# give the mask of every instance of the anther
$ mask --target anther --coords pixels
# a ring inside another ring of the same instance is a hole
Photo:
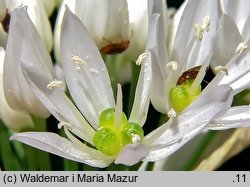
[[[169,118],[173,118],[172,119],[176,117],[176,113],[174,109],[172,107],[168,112],[167,114]]]
[[[51,90],[51,89],[58,88],[63,88],[64,86],[64,85],[63,81],[57,80],[56,79],[52,81],[47,85],[47,88]]]
[[[141,141],[141,139],[139,135],[137,134],[132,134],[132,141],[133,143],[137,143]]]
[[[172,71],[176,71],[178,69],[178,65],[176,61],[171,61],[169,62],[168,62],[166,66],[168,67],[166,68],[170,68]]]
[[[140,54],[136,62],[136,65],[139,65],[137,66],[141,65],[142,61],[144,61],[147,57],[148,59],[149,54],[147,52],[143,52],[145,53]]]
[[[247,42],[245,41],[243,42],[241,42],[237,47],[235,51],[235,54],[238,54],[239,56],[246,50],[248,46],[247,47]]]
[[[228,77],[228,72],[226,68],[223,66],[217,66],[216,68],[215,66],[215,71],[218,72],[224,72]]]
[[[208,16],[204,17],[204,18],[202,26],[202,29],[207,31],[208,33],[210,26],[210,18],[211,17]]]
[[[66,122],[60,122],[58,125],[58,129],[62,129],[60,128],[65,127],[68,129],[71,129],[72,127],[72,125],[70,123]]]
[[[76,64],[79,65],[83,65],[83,66],[87,64],[87,62],[82,59],[78,56],[74,56],[70,59]]]
[[[201,41],[203,39],[203,35],[204,31],[202,27],[198,24],[195,24],[195,37],[197,41]]]

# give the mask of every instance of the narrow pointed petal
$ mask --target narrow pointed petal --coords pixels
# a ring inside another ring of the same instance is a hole
[[[93,0],[90,1],[76,0],[75,12],[84,25],[86,30],[99,48],[103,47],[107,45],[111,42],[116,42],[121,40],[125,40],[129,38],[129,23],[128,8],[127,1],[121,0],[107,0],[103,1]]]
[[[166,70],[165,66],[163,66],[163,63],[169,62],[164,60],[160,57],[162,57],[165,55],[161,55],[158,50],[159,49],[158,44],[158,40],[160,40],[159,35],[160,32],[164,32],[163,30],[159,30],[159,22],[160,16],[159,14],[155,14],[150,17],[149,33],[148,38],[147,49],[151,50],[152,76],[152,81],[150,95],[151,101],[153,105],[156,109],[162,113],[167,113],[169,108],[168,104],[167,89],[165,86],[166,74],[165,70]]]
[[[0,47],[0,104],[1,102],[0,109],[0,118],[8,128],[12,129],[10,130],[18,131],[30,128],[34,127],[33,126],[33,122],[31,116],[27,113],[20,111],[16,111],[11,108],[6,101],[3,89],[3,65],[5,54],[4,48]]]
[[[83,117],[70,100],[65,94],[63,87],[53,88],[48,88],[49,83],[54,82],[54,77],[47,71],[39,67],[35,66],[31,67],[26,64],[22,64],[22,69],[26,78],[29,82],[33,91],[40,100],[57,119],[60,122],[66,122],[72,124],[72,132],[82,139],[86,141],[91,144],[93,144],[92,140],[95,132],[93,129]]]
[[[19,133],[15,134],[11,137],[11,140],[16,140],[26,144],[42,150],[71,160],[87,164],[96,167],[105,167],[109,165],[109,164],[113,162],[113,159],[104,155],[98,151],[89,147],[84,144],[82,144],[82,148],[78,147],[67,139],[59,136],[59,135],[53,133],[45,132],[27,132],[23,133]]]
[[[9,11],[13,11],[15,8],[19,8],[25,6],[29,7],[28,8],[27,11],[29,16],[39,33],[41,37],[45,43],[48,50],[51,51],[53,46],[52,28],[51,27],[49,20],[44,8],[44,3],[40,0],[21,0],[23,1],[17,0],[9,0],[5,2]],[[53,2],[51,2],[49,7],[53,7]]]
[[[150,99],[149,95],[150,91],[152,78],[151,65],[151,53],[150,51],[146,51],[147,56],[144,58],[147,58],[143,60],[141,64],[141,68],[139,78],[137,84],[134,100],[134,101],[131,113],[129,119],[130,122],[134,122],[139,124],[139,125],[143,126],[146,120],[147,116]]]
[[[114,99],[110,81],[108,73],[105,65],[97,48],[95,44],[88,35],[83,26],[81,22],[76,16],[71,13],[69,9],[66,9],[65,16],[64,16],[62,29],[61,38],[63,66],[66,81],[69,88],[71,94],[76,104],[88,121],[98,129],[98,118],[100,113],[105,109],[114,107]]]
[[[33,93],[24,76],[22,72],[20,64],[23,62],[30,65],[37,65],[48,70],[48,72],[52,72],[53,68],[48,52],[43,42],[31,21],[27,13],[27,8],[23,7],[15,10],[11,14],[11,19],[7,45],[6,50],[6,54],[4,66],[4,88],[6,99],[11,107],[14,109],[25,111],[32,114],[43,117],[48,117],[49,113],[40,102]]]
[[[225,130],[233,128],[248,127],[250,126],[250,106],[240,106],[238,107],[232,107],[222,116],[216,119],[209,124],[206,128],[206,129],[213,130]]]
[[[240,32],[242,33],[243,28],[246,23],[247,20],[250,15],[250,10],[249,1],[243,0],[239,0],[235,1],[233,0],[229,0],[228,5],[228,12],[229,16],[231,16],[235,21],[236,22]]]
[[[237,26],[233,20],[228,16],[224,14],[223,14],[221,18],[220,19],[217,34],[215,40],[215,42],[214,53],[211,60],[211,64],[213,68],[220,65],[221,66],[225,66],[229,59],[231,58],[235,51],[237,47],[242,41],[242,39],[237,27]]]
[[[188,69],[188,68],[197,66],[202,64],[205,59],[210,55],[213,48],[213,43],[216,32],[217,26],[217,22],[219,14],[218,1],[196,0],[189,0],[187,3],[183,12],[175,37],[172,58],[179,63],[177,64],[180,72],[184,66]],[[195,25],[198,24],[200,25],[204,23],[204,18],[209,18],[207,27],[208,31],[204,31],[204,35],[202,41],[195,41]],[[190,58],[190,55],[195,55],[194,59],[187,62],[185,61]],[[192,49],[193,48],[194,52],[190,53],[188,50]],[[176,79],[179,77],[175,77]]]
[[[150,147],[150,154],[143,161],[155,161],[163,158],[171,154],[177,150],[199,133],[205,128],[205,126],[215,119],[222,115],[230,108],[232,101],[233,95],[232,90],[229,86],[223,85],[212,90],[212,89],[206,91],[194,102],[183,111],[178,117],[174,118],[173,122],[169,128],[156,140],[152,142],[150,141],[150,137],[146,136],[143,142],[145,145]]]
[[[227,64],[225,67],[227,71],[227,74],[223,73],[219,73],[214,79],[208,86],[210,87],[214,87],[214,86],[226,84],[232,87],[235,95],[245,89],[250,87],[250,60],[249,62],[250,56],[250,52],[245,52],[239,56],[238,54],[235,54]]]
[[[124,147],[118,156],[115,161],[115,164],[123,164],[129,166],[131,166],[137,163],[147,156],[149,154],[149,150],[148,149],[145,145],[140,143],[135,143],[137,144],[129,144]]]

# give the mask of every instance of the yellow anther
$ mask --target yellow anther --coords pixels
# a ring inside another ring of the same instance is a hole
[[[176,61],[171,61],[169,62],[168,62],[166,66],[168,67],[166,68],[170,68],[172,71],[176,71],[178,69],[178,65]]]
[[[58,88],[63,88],[64,86],[64,85],[63,81],[57,80],[56,79],[52,81],[47,85],[47,88],[51,90],[51,89]]]
[[[237,47],[235,51],[235,54],[238,54],[239,56],[248,48],[247,43],[246,41],[242,42],[241,42]]]
[[[137,66],[141,65],[142,61],[144,61],[147,57],[148,59],[149,54],[147,52],[143,52],[145,53],[140,54],[136,62],[136,65],[139,65]]]
[[[227,76],[228,74],[228,73],[227,69],[223,66],[217,66],[216,68],[215,66],[215,71],[218,72],[224,72]]]

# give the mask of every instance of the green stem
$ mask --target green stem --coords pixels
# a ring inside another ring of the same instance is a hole
[[[117,82],[118,84],[117,80],[117,77],[116,64],[117,66],[116,61],[116,57],[113,55],[107,55],[105,59],[107,69],[108,69],[109,76],[111,81],[111,85],[113,90],[114,96],[116,95],[115,92],[116,94]]]
[[[38,170],[37,156],[36,152],[38,151],[35,148],[31,147],[28,145],[24,145],[24,149],[26,154],[26,160],[27,164],[26,166],[28,171],[34,171]]]
[[[210,131],[206,136],[201,142],[199,146],[198,146],[196,150],[192,155],[191,159],[182,166],[181,170],[183,171],[187,171],[191,170],[196,166],[197,162],[198,162],[205,151],[206,149],[209,145],[215,136],[216,136],[217,132],[215,131]]]
[[[9,130],[5,127],[2,121],[0,119],[0,149],[1,157],[3,165],[3,169],[7,171],[19,171],[21,170],[21,166],[17,158],[19,156],[14,154],[13,149],[11,143],[9,139],[10,138],[10,134]]]
[[[44,171],[49,171],[51,170],[51,166],[49,153],[43,151],[37,150],[36,151],[36,156],[37,156],[36,160],[38,161],[37,166],[38,164],[38,169]],[[35,131],[41,132],[45,132],[47,131],[46,120],[46,119],[41,118],[34,116],[32,118],[35,125]]]

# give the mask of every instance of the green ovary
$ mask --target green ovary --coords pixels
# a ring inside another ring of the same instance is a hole
[[[173,87],[170,91],[169,98],[170,96],[170,101],[174,110],[177,112],[181,112],[182,111],[199,96],[201,92],[201,86],[200,86],[194,90],[192,88],[191,90],[192,81],[187,81],[187,82],[181,85],[179,85],[175,87]]]
[[[128,122],[125,114],[123,112],[122,116],[122,120],[121,124],[114,124],[114,116],[115,112],[114,109],[109,108],[109,109],[104,110],[101,114],[99,118],[99,128],[96,132],[93,139],[94,144],[99,151],[106,155],[113,156],[118,155],[119,153],[125,145],[129,143],[133,143],[133,138],[136,136],[140,138],[141,140],[144,136],[144,134],[143,130],[139,124],[133,123]]]

